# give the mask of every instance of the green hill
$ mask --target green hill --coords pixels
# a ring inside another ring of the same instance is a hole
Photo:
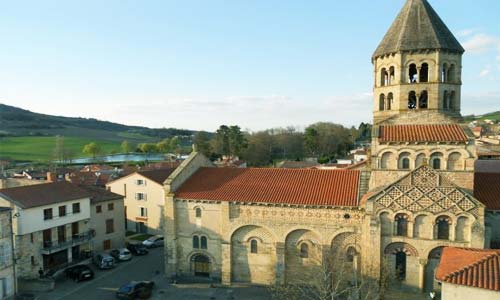
[[[0,159],[27,161],[47,161],[52,159],[57,135],[64,137],[64,147],[77,158],[83,156],[82,149],[85,144],[95,141],[100,144],[104,154],[119,152],[121,142],[126,139],[132,144],[157,142],[166,138],[179,137],[183,146],[191,146],[192,138],[196,131],[183,129],[169,128],[150,128],[138,126],[131,126],[89,118],[77,118],[49,115],[37,113],[11,106],[0,104]]]
[[[496,122],[500,122],[500,111],[497,111],[493,112],[480,115],[472,115],[464,116],[464,120],[467,122],[470,122],[476,120],[484,120],[488,119],[491,120],[495,120]]]

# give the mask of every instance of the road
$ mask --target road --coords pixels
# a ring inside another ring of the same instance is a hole
[[[160,277],[157,273],[163,274],[163,248],[150,249],[150,254],[143,256],[134,256],[131,261],[119,263],[116,267],[110,270],[98,270],[93,266],[91,266],[96,274],[93,280],[77,283],[65,278],[61,278],[56,281],[56,286],[54,291],[36,294],[42,300],[81,300],[96,299],[100,300],[115,299],[115,291],[122,285],[132,280],[151,280]],[[155,298],[162,299],[158,294]],[[159,293],[157,288],[155,294]]]

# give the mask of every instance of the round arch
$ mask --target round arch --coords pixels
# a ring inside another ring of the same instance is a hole
[[[384,250],[384,254],[388,255],[392,254],[396,254],[400,252],[404,252],[406,255],[411,256],[418,257],[418,253],[417,249],[413,246],[407,243],[401,242],[395,242],[386,246]]]

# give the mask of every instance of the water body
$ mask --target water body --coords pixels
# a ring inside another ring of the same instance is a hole
[[[103,163],[111,163],[124,162],[131,161],[129,162],[152,161],[161,161],[172,155],[168,155],[156,153],[145,154],[139,153],[130,153],[128,154],[116,154],[103,156],[99,156],[95,158],[82,158],[72,159],[70,163],[73,164],[80,164]]]

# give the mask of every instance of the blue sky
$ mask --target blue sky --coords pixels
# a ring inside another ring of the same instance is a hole
[[[134,125],[214,130],[221,124],[238,124],[245,129],[256,130],[280,126],[305,126],[316,121],[329,121],[350,125],[371,121],[373,72],[370,57],[404,3],[404,0],[311,1],[236,0],[228,1],[60,1],[0,1],[0,102],[47,114],[90,117]],[[432,5],[466,49],[463,68],[462,114],[481,113],[500,109],[500,0],[430,0]]]

